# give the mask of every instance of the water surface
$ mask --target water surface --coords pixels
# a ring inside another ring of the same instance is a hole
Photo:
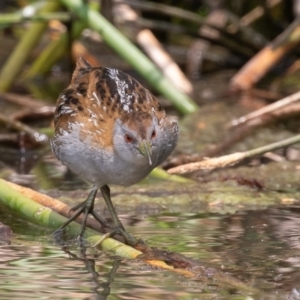
[[[206,266],[215,268],[243,282],[248,286],[257,289],[258,293],[238,289],[213,278],[206,283],[196,278],[188,278],[170,271],[162,270],[148,266],[143,261],[122,259],[90,248],[82,249],[75,245],[65,248],[55,244],[49,233],[29,224],[24,230],[24,223],[11,218],[8,214],[0,214],[3,223],[10,224],[14,232],[12,239],[2,237],[0,249],[0,299],[252,299],[288,299],[298,299],[297,294],[300,289],[300,255],[300,243],[299,222],[300,206],[291,206],[260,210],[242,211],[233,215],[200,213],[176,214],[165,213],[141,218],[126,215],[127,229],[136,236],[144,238],[150,245],[158,248],[177,252],[198,260]]]

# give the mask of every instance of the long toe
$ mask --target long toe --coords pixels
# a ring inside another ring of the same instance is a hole
[[[138,244],[139,242],[139,240],[134,237],[127,232],[122,228],[118,227],[120,228],[115,228],[114,230],[103,235],[101,239],[92,246],[93,247],[95,247],[99,245],[105,240],[110,237],[112,237],[117,234],[119,234],[124,237],[125,240],[128,245],[134,246]]]
[[[86,200],[82,202],[72,207],[71,207],[69,212],[74,212],[81,208],[82,208],[86,206]]]

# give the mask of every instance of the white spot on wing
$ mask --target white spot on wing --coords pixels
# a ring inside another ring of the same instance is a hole
[[[135,92],[132,93],[134,97],[134,103],[138,104],[136,103],[138,103],[139,95]]]
[[[60,99],[61,99],[65,102],[67,100],[67,96],[64,94],[63,93],[60,97]]]
[[[76,112],[71,108],[70,107],[69,105],[65,105],[61,104],[63,105],[59,105],[59,110],[58,114],[56,114],[55,118],[57,118],[62,115],[67,114],[71,114]]]
[[[147,89],[146,92],[146,99],[147,103],[151,102],[152,98],[150,93]]]
[[[123,109],[124,110],[128,112],[130,112],[130,109],[127,103],[125,103],[125,105],[124,103],[122,107]]]
[[[92,122],[94,126],[98,126],[98,122],[96,121],[98,121],[98,117],[97,116],[91,109],[87,109],[87,110],[89,113],[89,122]]]
[[[131,107],[133,102],[134,102],[134,98],[135,98],[133,93],[131,94],[126,93],[126,89],[128,89],[128,85],[126,81],[120,79],[119,76],[119,71],[116,69],[108,69],[108,73],[111,79],[113,79],[115,82],[117,87],[118,95],[120,96],[120,100],[121,108],[122,109],[127,112],[129,112],[133,110],[129,107]]]
[[[95,91],[92,93],[95,98],[96,99],[99,106],[100,106],[101,102],[98,96]]]

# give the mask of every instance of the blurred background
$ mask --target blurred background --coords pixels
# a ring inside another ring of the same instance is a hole
[[[53,118],[57,96],[68,86],[78,57],[82,56],[93,65],[120,69],[134,77],[158,97],[168,113],[178,119],[180,126],[180,138],[176,149],[163,165],[140,184],[128,188],[112,187],[112,199],[125,226],[134,235],[143,238],[152,246],[183,254],[208,263],[207,271],[213,266],[263,291],[256,299],[299,299],[299,250],[300,148],[296,142],[258,156],[252,156],[229,168],[210,170],[198,170],[179,176],[167,174],[166,170],[209,157],[213,157],[245,151],[298,136],[300,129],[299,78],[300,0],[222,0],[204,1],[84,0],[0,0],[0,178],[61,199],[70,205],[86,196],[88,185],[72,173],[55,158],[50,149],[49,142],[53,134]],[[55,295],[56,299],[86,299],[111,294],[114,299],[136,299],[135,295],[145,295],[144,299],[164,298],[201,299],[251,299],[246,288],[233,281],[219,277],[203,284],[202,279],[181,277],[177,274],[149,269],[140,262],[122,261],[121,267],[114,267],[117,258],[113,255],[89,253],[86,261],[76,248],[76,255],[52,245],[51,229],[25,222],[21,216],[0,202],[0,251],[4,266],[0,275],[5,274],[0,293],[1,298],[39,299]],[[97,201],[97,209],[109,218],[103,201]],[[0,188],[0,201],[5,198]]]

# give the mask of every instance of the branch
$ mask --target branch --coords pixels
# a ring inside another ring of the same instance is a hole
[[[167,171],[170,174],[181,174],[193,172],[199,170],[206,169],[213,170],[211,169],[221,168],[234,165],[244,159],[247,158],[262,154],[295,144],[300,142],[300,135],[296,135],[296,136],[274,143],[268,145],[243,152],[239,152],[228,155],[223,156],[216,158],[207,158],[202,161],[193,163],[186,164],[172,168]]]

